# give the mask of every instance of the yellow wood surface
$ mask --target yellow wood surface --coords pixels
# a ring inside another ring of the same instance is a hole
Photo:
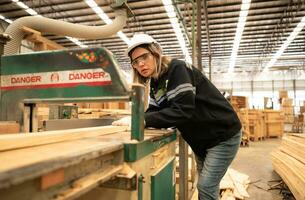
[[[305,136],[300,134],[292,134],[286,136],[282,138],[282,143],[279,148],[272,152],[272,163],[275,170],[281,177],[288,186],[297,200],[304,200],[305,198],[305,167]]]
[[[79,139],[93,137],[101,135],[110,134],[117,132],[124,132],[129,128],[125,126],[103,126],[101,127],[95,127],[75,129],[65,130],[53,131],[39,132],[22,134],[18,134],[0,135],[0,151],[4,151],[8,150],[21,148],[34,146],[46,144],[55,143],[66,141]]]

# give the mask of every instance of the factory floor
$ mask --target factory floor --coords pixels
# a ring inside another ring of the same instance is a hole
[[[269,190],[271,185],[277,184],[281,179],[273,170],[272,164],[271,157],[270,153],[281,144],[281,139],[277,138],[271,138],[261,141],[253,142],[252,141],[248,147],[241,147],[236,157],[231,166],[234,169],[246,174],[250,176],[250,180],[251,182],[247,190],[250,196],[249,200],[277,200],[284,199],[280,193],[280,189]]]

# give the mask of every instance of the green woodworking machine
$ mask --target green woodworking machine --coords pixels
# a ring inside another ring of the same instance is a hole
[[[44,132],[6,135],[0,136],[0,199],[18,200],[70,199],[119,200],[129,199],[136,200],[171,200],[175,199],[175,152],[176,132],[171,130],[154,130],[144,129],[144,87],[140,85],[135,85],[129,88],[113,55],[106,48],[88,48],[84,49],[65,50],[14,55],[2,56],[1,60],[0,121],[17,121],[30,131],[33,125],[31,120],[35,113],[35,105],[39,103],[51,104],[55,103],[109,101],[132,101],[132,117],[131,130],[121,127],[108,126]]]

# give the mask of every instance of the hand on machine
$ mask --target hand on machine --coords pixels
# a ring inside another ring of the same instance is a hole
[[[131,127],[131,116],[128,116],[124,117],[118,120],[112,122],[112,125],[119,126],[128,126],[129,130]]]

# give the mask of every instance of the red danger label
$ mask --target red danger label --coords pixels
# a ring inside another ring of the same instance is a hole
[[[99,68],[97,69],[71,70],[67,71],[45,72],[41,73],[21,74],[11,75],[7,75],[1,76],[1,90],[21,89],[44,88],[49,88],[58,87],[56,88],[65,87],[74,87],[80,85],[88,85],[92,86],[103,85],[108,85],[112,83],[111,79],[110,74],[106,72],[103,69]]]

